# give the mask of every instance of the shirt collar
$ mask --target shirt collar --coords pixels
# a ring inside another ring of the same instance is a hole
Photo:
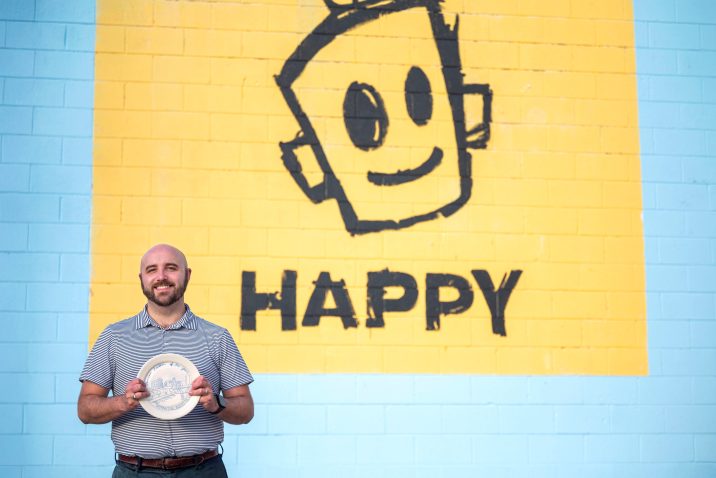
[[[189,305],[185,305],[185,312],[179,320],[170,326],[167,330],[175,330],[183,327],[192,330],[196,330],[196,317],[190,309]],[[135,329],[139,329],[151,326],[161,328],[150,316],[147,310],[147,306],[145,305],[141,312],[136,316]]]

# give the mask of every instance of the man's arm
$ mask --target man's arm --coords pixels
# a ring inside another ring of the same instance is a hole
[[[226,408],[216,415],[221,419],[228,423],[237,425],[249,423],[252,419],[254,415],[254,405],[250,390],[248,385],[241,385],[222,391],[226,402]],[[190,395],[196,395],[200,396],[199,402],[208,412],[215,412],[219,409],[219,405],[209,382],[203,376],[199,376],[192,384]]]
[[[128,384],[124,394],[115,396],[109,397],[109,389],[87,380],[83,381],[78,401],[78,416],[83,423],[88,424],[103,424],[109,422],[138,407],[140,399],[149,395],[146,391],[145,384],[139,379],[135,379]]]
[[[232,424],[246,424],[250,422],[254,415],[254,403],[248,385],[243,385],[224,390],[223,395],[226,401],[226,408],[218,414],[221,419]],[[218,402],[215,407],[218,408]]]

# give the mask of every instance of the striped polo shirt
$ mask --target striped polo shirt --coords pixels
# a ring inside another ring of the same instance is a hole
[[[215,392],[251,383],[253,379],[233,339],[228,331],[193,314],[188,306],[182,318],[167,329],[163,329],[148,315],[146,307],[135,316],[110,325],[101,333],[88,357],[79,381],[89,381],[111,390],[114,395],[123,395],[129,382],[134,379],[145,362],[158,354],[173,353],[182,355],[191,361],[209,382]],[[150,415],[140,406],[113,421],[111,435],[117,453],[152,458],[195,455],[217,447],[223,440],[224,436],[222,420],[206,411],[200,404],[188,414],[176,420],[161,420]]]

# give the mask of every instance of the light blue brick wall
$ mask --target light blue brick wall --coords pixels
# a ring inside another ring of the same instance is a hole
[[[3,332],[0,336],[0,379],[13,385],[14,394],[0,398],[0,477],[81,477],[108,476],[111,469],[112,448],[106,427],[87,428],[76,419],[77,377],[87,352],[89,256],[89,233],[92,168],[92,89],[94,34],[94,2],[89,0],[62,1],[4,0],[0,3],[0,184],[0,322]]]
[[[335,375],[259,375],[252,388],[256,402],[256,419],[245,427],[228,427],[224,454],[232,476],[279,477],[476,477],[716,477],[716,3],[709,0],[634,0],[637,56],[647,274],[650,374],[646,377],[555,377]],[[112,463],[109,426],[83,426],[76,418],[77,377],[86,356],[91,198],[94,2],[90,0],[1,0],[0,5],[0,321],[0,382],[20,385],[0,397],[0,476],[9,478],[110,476]]]

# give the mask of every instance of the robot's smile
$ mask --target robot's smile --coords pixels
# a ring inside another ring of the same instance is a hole
[[[430,173],[441,163],[443,156],[443,150],[435,146],[429,158],[419,166],[413,169],[402,170],[392,173],[382,173],[369,171],[367,175],[368,181],[376,185],[383,186],[388,186],[404,184],[418,179]]]

